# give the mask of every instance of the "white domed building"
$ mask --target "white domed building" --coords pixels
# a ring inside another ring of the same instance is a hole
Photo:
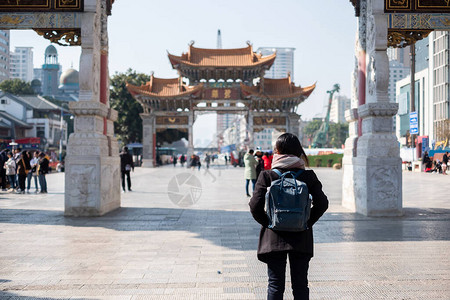
[[[69,69],[64,71],[61,75],[60,80],[60,84],[58,88],[59,92],[59,98],[63,97],[65,101],[78,101],[79,89],[79,72],[76,70],[71,68]]]

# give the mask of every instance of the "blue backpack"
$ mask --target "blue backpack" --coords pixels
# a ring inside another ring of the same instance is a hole
[[[271,185],[268,189],[265,196],[265,210],[269,220],[269,224],[268,228],[279,231],[290,231],[297,232],[307,230],[307,221],[309,220],[311,207],[311,197],[309,194],[307,185],[303,182],[296,179],[304,170],[300,170],[296,172],[289,171],[282,174],[279,170],[273,169],[273,171],[279,175],[279,179],[272,181]]]

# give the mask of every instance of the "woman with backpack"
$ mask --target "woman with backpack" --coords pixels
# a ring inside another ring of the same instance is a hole
[[[313,236],[312,227],[328,208],[328,200],[322,189],[322,185],[313,170],[304,170],[308,163],[307,157],[297,137],[290,133],[284,133],[277,140],[272,165],[272,170],[263,171],[257,181],[253,196],[249,201],[250,210],[255,220],[262,225],[260,234],[257,255],[259,260],[267,264],[268,270],[268,300],[282,299],[285,288],[285,273],[287,258],[289,256],[291,279],[294,299],[309,299],[308,278],[307,280],[309,262],[313,255]],[[290,171],[298,173],[297,180],[305,183],[312,198],[312,205],[306,231],[281,231],[269,229],[270,221],[265,211],[265,195],[272,182],[280,178],[274,169],[282,173]]]

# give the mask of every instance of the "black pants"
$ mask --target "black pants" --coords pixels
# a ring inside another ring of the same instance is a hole
[[[131,186],[130,171],[122,171],[121,173],[122,183],[122,187],[124,192],[125,190],[125,175],[127,176],[127,180],[128,190],[131,190]]]
[[[267,262],[268,268],[268,274],[269,278],[268,282],[268,300],[282,300],[285,287],[286,261],[289,255],[291,281],[294,298],[296,300],[309,300],[309,294],[308,281],[307,277],[309,264],[311,257],[297,252],[278,252],[271,254]]]
[[[6,171],[5,169],[1,169],[0,171],[1,181],[1,187],[2,189],[6,189]]]
[[[18,175],[19,179],[19,187],[21,191],[25,191],[25,183],[27,175],[23,174],[20,174]]]

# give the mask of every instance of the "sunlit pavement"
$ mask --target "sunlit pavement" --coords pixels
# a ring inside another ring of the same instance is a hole
[[[168,166],[163,168],[147,169],[136,168],[132,174],[133,192],[122,193],[122,208],[100,218],[63,218],[64,174],[48,175],[49,195],[32,194],[18,195],[0,192],[0,299],[265,299],[267,277],[265,266],[255,258],[259,228],[249,213],[244,187],[243,168],[215,166],[207,170],[191,170],[179,167]],[[330,211],[314,226],[315,238],[315,255],[310,264],[310,281],[311,299],[450,299],[450,176],[405,172],[403,178],[405,216],[397,218],[369,218],[350,212],[340,206],[342,170],[315,169],[330,199]],[[292,299],[288,281],[285,299]]]

